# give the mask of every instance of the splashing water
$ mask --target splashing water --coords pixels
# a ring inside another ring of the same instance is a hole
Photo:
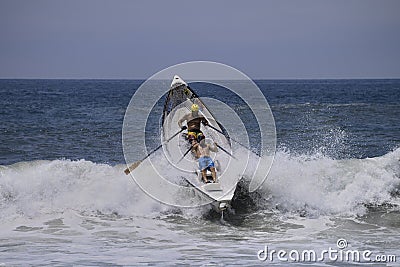
[[[44,214],[61,213],[67,210],[73,210],[85,213],[118,214],[123,216],[142,215],[154,212],[162,212],[171,208],[158,203],[143,193],[130,178],[124,175],[122,165],[112,166],[84,161],[57,160],[25,162],[0,167],[0,212],[2,220],[11,220],[16,217],[22,216],[32,218]],[[264,202],[259,204],[259,208],[268,209],[277,209],[282,212],[304,212],[310,216],[327,215],[363,215],[366,211],[366,205],[382,205],[386,203],[396,203],[400,181],[399,177],[400,171],[399,162],[400,148],[381,157],[361,159],[350,159],[336,160],[322,156],[292,156],[287,152],[281,151],[277,153],[274,163],[268,177],[258,192],[262,195]]]

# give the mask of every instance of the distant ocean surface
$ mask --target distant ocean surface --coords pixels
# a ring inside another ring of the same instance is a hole
[[[299,250],[336,248],[336,241],[340,238],[346,239],[351,249],[370,250],[375,254],[397,255],[397,263],[385,263],[380,266],[398,266],[400,261],[400,80],[255,80],[273,111],[277,134],[277,153],[270,173],[264,184],[252,198],[252,207],[237,206],[236,213],[223,219],[210,215],[207,209],[178,209],[160,204],[143,193],[130,178],[122,173],[125,166],[121,137],[124,115],[130,99],[143,81],[139,80],[0,80],[0,262],[0,266],[104,266],[171,265],[224,266],[287,265],[283,261],[264,262],[257,259],[257,252],[267,245],[272,249]],[[196,88],[195,84],[191,87],[201,96],[216,96],[239,112],[244,108],[223,92],[214,92],[206,86]],[[309,262],[315,266],[343,266],[352,262]],[[250,132],[257,127],[250,121],[247,126]],[[151,124],[157,126],[159,118],[155,115]],[[155,137],[150,146],[155,147],[160,143]]]

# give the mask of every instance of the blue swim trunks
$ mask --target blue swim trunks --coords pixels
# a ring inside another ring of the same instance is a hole
[[[200,170],[202,170],[212,167],[214,167],[214,163],[210,157],[206,156],[205,156],[203,157],[202,157],[198,159],[199,165]]]

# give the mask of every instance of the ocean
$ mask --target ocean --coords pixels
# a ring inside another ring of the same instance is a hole
[[[143,80],[5,80],[0,81],[0,266],[168,266],[179,265],[202,266],[285,266],[289,265],[346,266],[370,264],[374,266],[400,266],[400,79],[340,80],[255,80],[268,102],[275,120],[277,144],[274,162],[266,180],[256,192],[238,197],[229,214],[215,214],[207,207],[193,209],[172,207],[159,203],[141,191],[132,179],[122,172],[126,167],[122,145],[122,128],[125,112],[131,98]],[[223,90],[216,92],[204,85],[192,84],[192,88],[201,96],[212,96],[228,104],[239,114],[247,113],[241,102],[229,97]],[[161,100],[150,118],[151,131],[157,133]],[[151,149],[160,144],[159,135],[153,133],[146,142]],[[252,137],[257,128],[250,118],[245,124]],[[361,258],[348,259],[358,253]],[[309,256],[310,251],[315,251],[316,257]],[[252,142],[252,147],[257,150],[257,142]],[[302,259],[305,250],[308,258]],[[138,153],[138,160],[144,155]]]

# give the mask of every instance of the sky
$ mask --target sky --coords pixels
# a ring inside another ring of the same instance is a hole
[[[331,0],[223,1],[129,0],[124,1],[116,0],[0,0],[0,78],[42,78],[145,79],[164,68],[183,62],[201,60],[220,62],[238,69],[254,79],[305,79],[348,78],[400,78],[400,0]]]

